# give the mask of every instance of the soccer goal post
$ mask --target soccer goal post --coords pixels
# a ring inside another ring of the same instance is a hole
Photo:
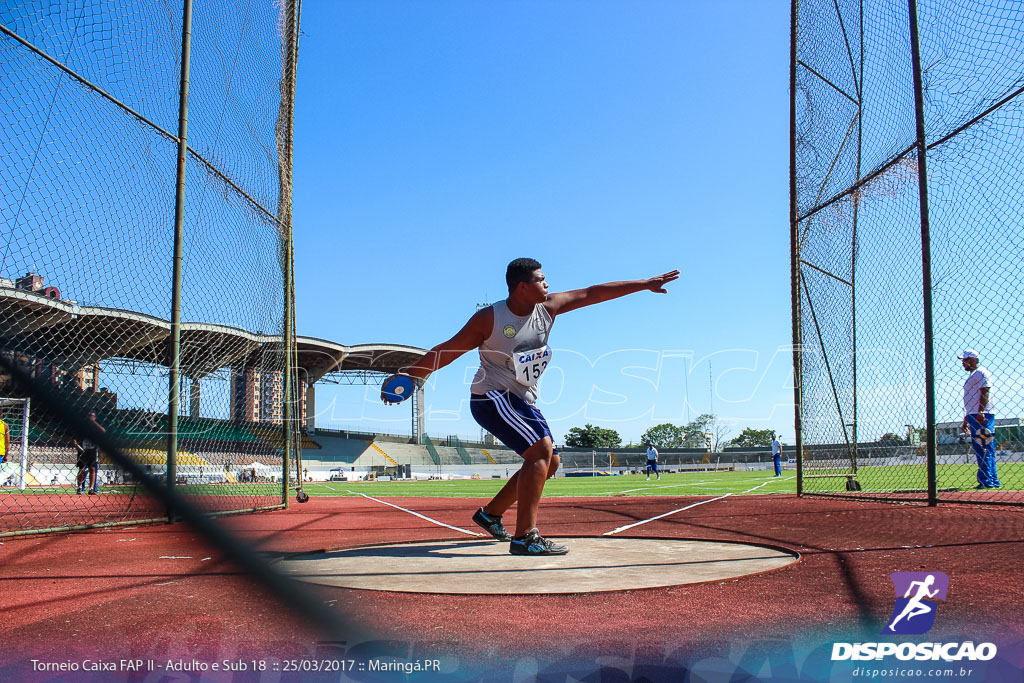
[[[0,460],[0,483],[4,486],[17,485],[20,490],[25,490],[28,473],[28,443],[30,408],[29,398],[18,398],[0,397],[0,452],[3,456]]]

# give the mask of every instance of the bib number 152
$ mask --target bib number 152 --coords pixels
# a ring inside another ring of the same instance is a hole
[[[547,365],[547,361],[546,360],[539,363],[533,363],[532,365],[524,366],[522,367],[523,376],[520,381],[531,384],[539,380],[540,377]]]
[[[540,378],[550,361],[552,351],[546,346],[540,349],[516,353],[513,357],[514,361],[516,380],[521,384],[528,386],[534,386]]]

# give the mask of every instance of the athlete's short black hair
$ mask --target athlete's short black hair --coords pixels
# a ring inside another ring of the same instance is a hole
[[[530,282],[534,271],[543,267],[537,260],[529,258],[518,258],[509,263],[506,272],[506,281],[510,294],[519,282]]]

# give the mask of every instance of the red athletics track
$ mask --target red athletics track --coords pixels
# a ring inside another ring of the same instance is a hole
[[[319,592],[367,630],[363,637],[401,641],[422,655],[447,656],[460,666],[523,667],[569,659],[597,662],[599,657],[617,657],[656,668],[703,649],[723,654],[749,643],[807,643],[828,646],[841,635],[878,634],[893,609],[892,571],[942,571],[950,576],[949,594],[927,639],[996,640],[1016,668],[1024,637],[1024,509],[948,505],[932,507],[782,496],[729,496],[629,530],[623,536],[728,540],[781,546],[800,552],[800,561],[776,571],[719,583],[612,593],[517,597],[426,595],[316,587]],[[26,662],[91,657],[218,661],[229,657],[288,658],[324,654],[301,617],[288,611],[181,524],[117,528],[4,539],[0,551],[0,604],[4,605],[0,680],[161,680],[128,674],[93,679],[32,674]],[[271,557],[358,545],[469,537],[366,498],[317,498],[287,510],[224,518],[229,528]],[[543,532],[554,537],[599,536],[606,532],[704,499],[679,497],[631,498],[544,499],[541,514]],[[470,529],[470,514],[483,500],[396,497],[390,501],[447,524]]]

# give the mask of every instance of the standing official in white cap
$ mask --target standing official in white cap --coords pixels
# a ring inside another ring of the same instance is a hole
[[[995,428],[995,419],[994,406],[991,395],[992,380],[990,371],[979,365],[979,355],[976,350],[967,349],[958,357],[962,362],[964,370],[970,373],[964,383],[963,396],[965,417],[961,426],[961,432],[970,432],[972,446],[975,452],[978,468],[976,489],[992,489],[1001,487],[996,471],[994,432]]]
[[[775,478],[781,477],[781,458],[783,451],[783,447],[777,435],[773,431],[771,445],[773,460],[775,474],[774,475]]]

